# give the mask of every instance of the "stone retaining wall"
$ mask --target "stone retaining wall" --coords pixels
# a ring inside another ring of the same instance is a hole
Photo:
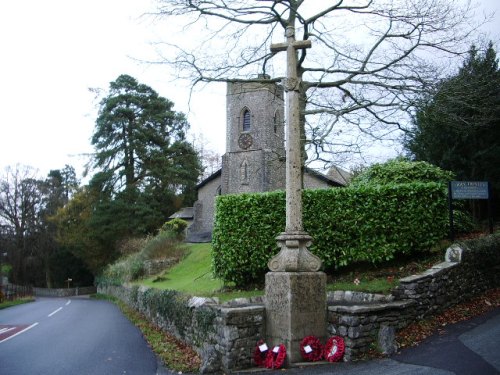
[[[158,273],[167,269],[178,263],[178,259],[176,258],[166,258],[162,259],[148,260],[144,261],[144,272],[146,276],[150,276],[158,274]]]
[[[89,287],[62,288],[33,288],[33,294],[38,297],[67,297],[83,295],[96,294],[97,289],[94,285]]]
[[[349,361],[358,359],[362,354],[371,348],[379,350],[386,354],[391,354],[396,350],[394,340],[396,331],[408,325],[412,320],[413,315],[412,310],[416,302],[412,301],[372,302],[366,303],[348,304],[344,301],[339,300],[328,306],[328,332],[330,336],[338,335],[344,338],[345,348],[344,361]]]
[[[396,331],[419,319],[442,311],[488,289],[500,286],[500,234],[452,245],[446,252],[445,261],[434,266],[420,274],[407,277],[399,280],[399,285],[392,292],[391,296],[384,296],[350,292],[337,292],[329,298],[328,315],[328,334],[341,336],[345,339],[346,349],[344,359],[346,361],[358,359],[362,354],[372,348],[388,354],[393,353],[396,349],[394,339]]]
[[[486,290],[500,285],[500,248],[494,238],[500,238],[500,234],[481,239],[481,246],[477,245],[480,240],[473,240],[451,246],[446,252],[445,261],[418,275],[413,275],[400,280],[400,285],[391,293],[399,300],[412,300],[416,302],[415,317],[419,319],[442,311],[449,307],[468,299]]]
[[[371,347],[387,354],[395,351],[395,333],[415,320],[443,310],[489,288],[498,287],[500,283],[500,234],[477,240],[454,245],[448,249],[445,261],[420,274],[401,279],[398,287],[388,296],[345,291],[329,293],[328,298],[327,330],[329,335],[343,336],[346,345],[344,361],[356,360]],[[217,300],[197,297],[190,298],[177,292],[127,286],[99,286],[99,292],[115,296],[141,312],[166,331],[170,332],[194,347],[202,358],[201,372],[220,372],[229,373],[235,370],[252,367],[252,357],[258,339],[266,339],[265,312],[262,298],[237,300],[221,305]]]
[[[195,297],[189,298],[173,291],[162,291],[144,287],[130,286],[99,286],[99,293],[115,296],[131,307],[141,312],[151,321],[167,332],[173,334],[194,347],[202,359],[200,373],[220,372],[230,372],[234,370],[252,367],[253,351],[258,340],[265,337],[265,312],[263,304],[258,300],[247,300],[235,301],[225,304],[220,304],[214,299]]]

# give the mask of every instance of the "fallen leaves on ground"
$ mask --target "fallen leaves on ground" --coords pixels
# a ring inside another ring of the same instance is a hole
[[[440,334],[446,333],[443,328],[450,324],[457,323],[486,313],[500,306],[500,288],[489,290],[479,296],[475,297],[468,301],[456,305],[446,310],[442,313],[436,316],[425,319],[425,320],[413,323],[398,332],[396,337],[399,348],[411,347],[417,345],[425,339],[435,333]]]

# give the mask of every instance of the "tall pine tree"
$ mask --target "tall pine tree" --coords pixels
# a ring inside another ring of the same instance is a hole
[[[151,88],[126,75],[120,75],[110,86],[109,94],[102,100],[92,141],[96,151],[93,161],[93,168],[98,171],[91,180],[90,187],[99,190],[101,200],[92,219],[97,230],[107,237],[115,237],[148,233],[160,227],[169,215],[183,205],[190,205],[194,198],[192,194],[201,171],[201,165],[197,154],[193,148],[184,138],[189,125],[183,113],[174,111],[172,102],[160,96]]]
[[[466,59],[456,75],[440,82],[432,96],[423,99],[414,119],[414,132],[408,134],[405,143],[406,148],[415,159],[429,162],[447,170],[453,171],[459,180],[473,180],[490,181],[498,193],[500,189],[500,73],[498,67],[498,59],[491,41],[486,50],[482,53],[473,45]]]

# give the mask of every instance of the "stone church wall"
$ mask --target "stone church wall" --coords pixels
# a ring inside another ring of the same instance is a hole
[[[314,175],[310,173],[305,173],[304,176],[304,188],[307,189],[323,189],[332,188],[332,185]]]
[[[198,189],[198,199],[194,205],[194,220],[192,225],[190,226],[189,231],[195,233],[211,232],[213,230],[214,220],[215,200],[217,195],[219,195],[219,190],[221,186],[221,175],[208,182]]]

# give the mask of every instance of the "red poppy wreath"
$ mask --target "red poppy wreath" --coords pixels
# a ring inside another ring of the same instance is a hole
[[[265,367],[265,363],[268,352],[268,348],[266,344],[263,340],[259,340],[261,341],[258,341],[256,347],[254,351],[253,358],[255,364],[259,367]]]
[[[324,348],[324,357],[327,361],[332,362],[337,362],[342,358],[344,353],[345,345],[343,338],[339,336],[334,336],[329,338]]]
[[[276,346],[271,350],[269,350],[265,361],[265,367],[269,369],[278,369],[282,367],[284,363],[286,356],[286,350],[285,345],[281,344]]]
[[[300,351],[303,359],[307,361],[318,361],[322,359],[323,355],[323,348],[318,338],[314,336],[307,336],[300,342]]]

